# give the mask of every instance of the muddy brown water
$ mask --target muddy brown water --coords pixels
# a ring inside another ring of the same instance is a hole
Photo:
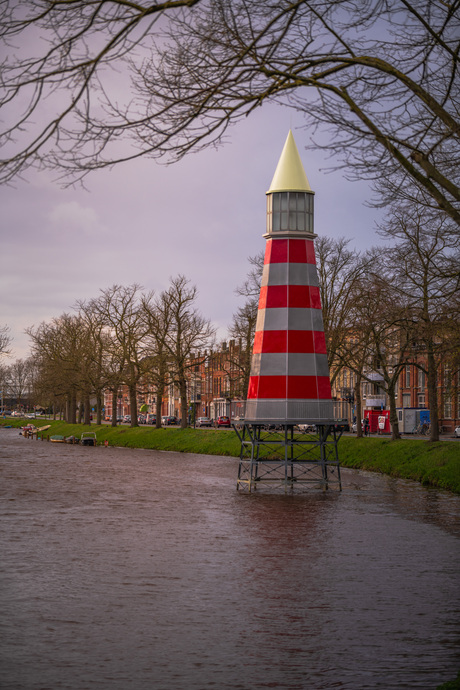
[[[286,690],[432,688],[455,677],[460,667],[460,497],[379,475],[342,470],[343,493],[312,491],[301,495],[241,494],[236,492],[237,459],[102,447],[92,448],[25,440],[14,429],[0,429],[0,588],[0,688],[7,690],[179,690],[281,688]]]

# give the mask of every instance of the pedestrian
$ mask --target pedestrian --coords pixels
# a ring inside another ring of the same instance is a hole
[[[366,417],[364,420],[364,430],[365,436],[368,436],[370,431],[369,424],[369,418]]]

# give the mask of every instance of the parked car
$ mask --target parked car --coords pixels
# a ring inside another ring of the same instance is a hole
[[[455,428],[454,432],[456,437],[460,437],[460,426],[459,426]]]
[[[177,424],[177,418],[174,416],[162,416],[162,418],[161,420],[163,425],[173,425]]]
[[[316,426],[312,424],[308,424],[304,423],[306,424],[298,424],[297,426],[300,431],[304,433],[316,432]]]
[[[349,423],[347,419],[338,419],[335,425],[334,425],[336,430],[342,429],[343,431],[348,432],[350,431],[350,427]]]
[[[131,423],[131,416],[129,415],[124,415],[123,420],[126,423]]]
[[[211,427],[212,425],[211,419],[207,417],[198,417],[196,421],[196,426],[201,427]]]
[[[231,426],[231,422],[229,417],[227,416],[219,416],[214,423],[215,428],[226,427],[230,428]]]

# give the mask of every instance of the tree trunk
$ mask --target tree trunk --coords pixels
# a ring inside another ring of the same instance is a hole
[[[389,399],[390,418],[390,422],[392,433],[392,440],[400,440],[401,436],[399,430],[398,416],[397,414],[395,398],[395,382],[393,381],[388,384],[388,389],[387,391]]]
[[[90,398],[89,394],[85,394],[84,401],[84,421],[85,425],[90,425],[91,423],[91,409]]]
[[[187,384],[185,376],[181,376],[179,382],[179,386],[181,405],[181,428],[187,428],[188,418],[187,392]]]
[[[136,385],[131,385],[129,388],[130,405],[131,417],[130,427],[135,427],[139,426],[138,421],[137,402],[136,389]]]
[[[354,391],[355,391],[356,416],[357,433],[357,437],[360,438],[363,436],[361,422],[362,411],[361,388],[361,377],[357,375],[357,378]]]
[[[156,429],[161,428],[161,424],[162,406],[164,386],[163,385],[159,385],[156,390],[156,404],[155,408],[156,412],[156,425],[155,423]]]
[[[69,419],[67,421],[72,424],[75,424],[76,420],[77,403],[76,396],[76,392],[72,391],[72,392],[70,396],[69,415]]]
[[[439,441],[439,421],[438,410],[437,387],[437,369],[436,362],[433,350],[433,345],[430,341],[428,345],[427,369],[428,369],[427,383],[428,395],[428,402],[430,413],[430,442]]]
[[[118,391],[115,387],[112,392],[112,417],[111,424],[112,428],[117,426],[117,422],[118,408],[117,410],[118,402]]]
[[[103,402],[102,395],[100,391],[98,391],[97,394],[96,408],[97,412],[97,417],[96,421],[97,425],[101,425],[102,423],[102,412]]]

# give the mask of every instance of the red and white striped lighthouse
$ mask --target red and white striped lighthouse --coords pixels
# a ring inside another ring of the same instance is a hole
[[[325,423],[333,421],[333,408],[319,287],[314,248],[314,193],[311,189],[291,131],[290,130],[267,195],[267,217],[266,248],[245,416],[246,422],[263,423],[268,422],[289,424],[302,422]]]

